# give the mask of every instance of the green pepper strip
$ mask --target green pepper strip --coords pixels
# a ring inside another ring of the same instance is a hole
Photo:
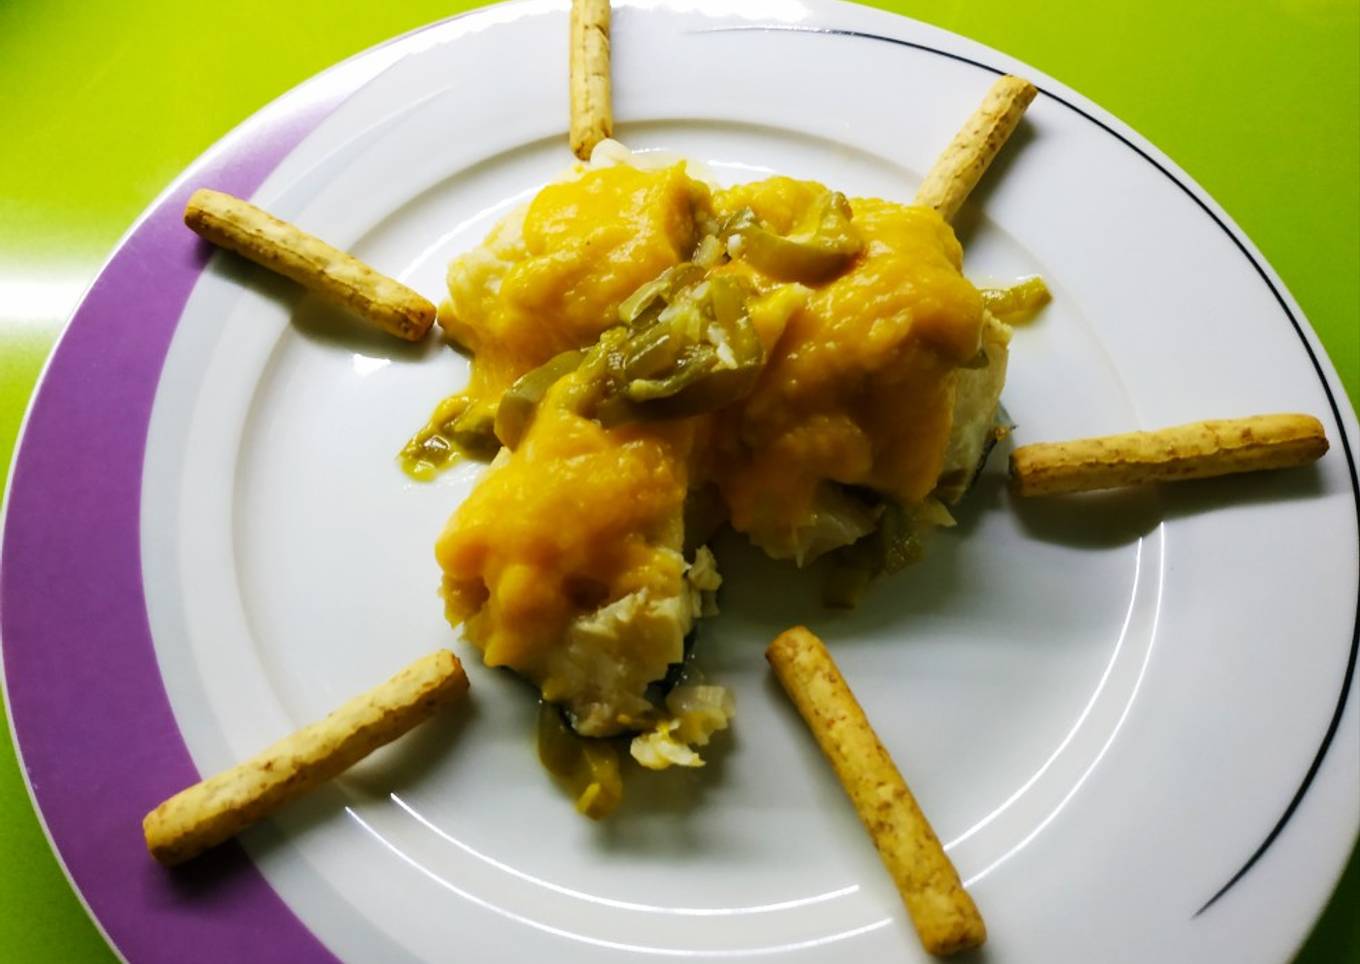
[[[517,447],[533,421],[538,406],[554,383],[579,368],[585,354],[577,350],[569,350],[555,356],[547,362],[521,376],[504,392],[498,405],[494,421],[494,432],[500,443],[513,450]]]
[[[775,279],[816,284],[842,272],[862,250],[863,242],[851,219],[852,213],[848,200],[838,192],[827,192],[813,207],[798,229],[785,237],[765,228],[750,209],[743,209],[728,218],[722,226],[720,236],[740,239],[728,249],[765,274]]]
[[[490,459],[501,445],[492,432],[492,418],[484,409],[470,407],[470,401],[465,395],[454,395],[442,401],[426,425],[407,442],[399,456],[402,467],[407,474],[420,481],[427,481],[460,455],[481,459]]]
[[[908,513],[898,502],[888,500],[876,529],[851,545],[840,548],[829,555],[832,567],[823,585],[823,601],[828,607],[850,609],[859,603],[872,580],[881,575],[892,574],[919,560],[923,554],[923,548]]]
[[[999,319],[1012,323],[1026,320],[1051,300],[1051,294],[1042,277],[1035,275],[1007,288],[990,288],[980,290],[984,307]]]

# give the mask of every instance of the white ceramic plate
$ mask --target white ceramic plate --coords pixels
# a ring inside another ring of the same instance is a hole
[[[141,579],[154,654],[177,730],[201,774],[232,764],[437,646],[453,644],[470,668],[472,707],[410,736],[243,839],[266,882],[325,948],[349,960],[601,961],[648,955],[879,961],[923,958],[903,906],[833,777],[767,671],[761,649],[783,627],[805,621],[825,637],[989,921],[988,961],[1281,961],[1299,945],[1334,884],[1358,831],[1360,754],[1353,698],[1358,500],[1349,445],[1357,430],[1334,371],[1276,276],[1218,207],[1156,149],[1078,94],[993,50],[901,18],[835,2],[770,0],[731,14],[724,3],[633,2],[615,12],[616,133],[632,148],[679,151],[730,182],[777,172],[821,180],[849,193],[905,199],[999,71],[1025,74],[1042,88],[1022,130],[959,221],[969,276],[982,282],[1041,272],[1056,300],[1015,338],[1005,402],[1024,442],[1270,411],[1309,411],[1323,418],[1334,450],[1313,470],[1082,499],[1021,503],[1006,494],[1001,452],[924,563],[884,583],[850,616],[818,608],[815,577],[767,562],[732,537],[719,542],[725,613],[701,630],[701,664],[736,693],[739,717],[703,772],[632,773],[621,812],[598,826],[579,817],[540,770],[532,744],[534,705],[527,687],[484,667],[442,619],[432,540],[479,473],[467,464],[424,486],[405,479],[392,456],[437,400],[464,382],[465,360],[434,342],[412,349],[343,325],[262,272],[216,255],[191,287],[155,385],[140,482]],[[566,5],[524,1],[434,26],[359,58],[293,93],[294,109],[355,89],[281,156],[252,199],[439,299],[446,263],[566,165]],[[264,134],[257,121],[188,173],[176,190],[207,183]],[[180,922],[230,898],[209,885],[171,909]],[[116,913],[94,912],[124,952]]]

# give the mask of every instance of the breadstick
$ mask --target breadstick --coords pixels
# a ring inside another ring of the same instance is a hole
[[[835,770],[899,890],[926,951],[943,956],[982,945],[986,938],[986,927],[941,844],[822,642],[803,626],[783,632],[767,649],[766,658]]]
[[[1025,110],[1036,95],[1036,88],[1026,80],[1006,74],[994,83],[980,105],[968,119],[928,172],[916,195],[915,204],[934,208],[945,221],[951,221],[1017,126]]]
[[[1017,449],[1011,454],[1010,467],[1013,490],[1021,496],[1036,496],[1098,490],[1151,482],[1203,478],[1235,473],[1300,466],[1318,460],[1329,448],[1322,425],[1313,416],[1297,414],[1276,414],[1229,420],[1204,421],[1147,432],[1139,432],[1063,442],[1030,444]]]
[[[601,141],[612,136],[613,126],[610,68],[610,0],[573,0],[570,21],[570,147],[581,160],[588,160],[595,146]]]
[[[284,738],[251,759],[188,788],[166,800],[144,818],[143,829],[149,853],[166,866],[178,864],[223,841],[348,768],[379,747],[394,740],[433,715],[438,708],[467,692],[468,680],[458,659],[449,650],[440,650],[410,665],[388,681],[348,702],[322,720]]]
[[[199,189],[190,198],[183,217],[187,226],[209,242],[233,251],[308,288],[326,300],[350,310],[394,336],[410,341],[419,341],[427,334],[436,316],[435,306],[410,288],[382,274],[348,254],[245,201],[218,191]]]

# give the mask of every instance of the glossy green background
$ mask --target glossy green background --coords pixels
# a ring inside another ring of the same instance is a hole
[[[457,0],[398,0],[375,4],[348,0],[250,0],[200,5],[153,0],[122,4],[60,0],[0,0],[0,466],[7,466],[22,414],[43,361],[80,293],[136,216],[184,166],[243,118],[314,72],[390,36],[475,5]],[[1355,405],[1360,390],[1360,0],[1149,0],[1118,4],[1071,0],[1031,4],[1003,0],[885,0],[876,4],[952,30],[1014,55],[1088,95],[1151,139],[1212,194],[1266,254],[1317,329]],[[0,958],[27,961],[88,961],[112,959],[53,859],[30,805],[7,734],[0,736]],[[1354,854],[1340,889],[1299,959],[1307,964],[1360,961],[1360,860]]]

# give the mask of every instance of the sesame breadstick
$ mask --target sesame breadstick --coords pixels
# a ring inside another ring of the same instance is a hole
[[[931,168],[917,192],[914,204],[934,208],[945,221],[951,221],[1015,129],[1037,91],[1031,82],[1006,74],[995,82],[980,105],[969,118]]]
[[[1159,430],[1023,446],[1013,451],[1010,463],[1013,491],[1022,496],[1035,496],[1098,490],[1150,482],[1202,478],[1253,471],[1301,466],[1315,461],[1327,451],[1328,443],[1321,423],[1313,416],[1297,414],[1270,414],[1238,419],[1203,421]]]
[[[251,759],[177,793],[148,813],[142,824],[150,855],[166,866],[178,864],[227,839],[358,762],[374,750],[400,736],[432,716],[436,710],[467,692],[468,680],[458,659],[448,650],[440,650],[413,663],[385,683],[353,699],[320,721],[284,738]]]
[[[612,136],[613,126],[610,67],[610,0],[572,0],[570,25],[570,147],[581,160],[588,160],[595,146],[601,141]]]
[[[409,341],[419,341],[427,334],[435,318],[436,306],[407,286],[382,274],[357,259],[248,202],[221,192],[201,188],[190,197],[183,220],[191,229],[209,242],[237,253],[308,288],[326,300],[350,310],[394,336]]]
[[[986,938],[986,926],[930,825],[821,640],[802,626],[782,632],[765,652],[768,661],[834,769],[897,886],[926,951],[943,956],[982,945]]]

